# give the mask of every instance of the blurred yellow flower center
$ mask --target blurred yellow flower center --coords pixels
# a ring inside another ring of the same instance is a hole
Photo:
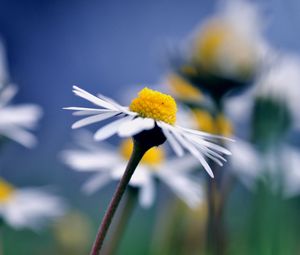
[[[141,163],[151,165],[155,165],[159,164],[164,160],[165,156],[164,151],[162,148],[156,147],[152,147],[151,149],[147,151],[141,161]],[[120,148],[121,155],[127,160],[130,158],[133,148],[133,143],[129,138],[128,140],[124,140],[121,145]]]
[[[195,49],[195,58],[200,61],[203,65],[205,67],[209,68],[215,65],[215,61],[217,60],[218,56],[218,51],[226,38],[228,35],[230,31],[230,29],[225,25],[215,21],[212,21],[207,24],[206,25],[196,40]]]
[[[195,61],[201,63],[201,66],[209,70],[213,70],[228,74],[233,74],[244,76],[251,75],[254,70],[256,62],[256,51],[254,46],[248,40],[229,24],[228,24],[223,20],[214,19],[207,22],[198,36],[195,41],[194,52],[193,56]]]
[[[183,100],[191,100],[196,101],[196,100],[200,101],[201,100],[203,96],[200,90],[199,90],[192,85],[187,81],[179,76],[174,74],[173,74],[168,77],[168,82],[170,89],[172,92],[178,99]]]
[[[198,129],[209,133],[221,135],[228,137],[232,136],[233,132],[233,127],[231,123],[223,114],[219,115],[214,118],[208,111],[202,110],[195,110],[193,111],[194,117],[198,126]]]
[[[3,203],[9,200],[15,191],[15,188],[10,184],[4,180],[5,179],[0,178],[0,203]]]
[[[133,99],[129,107],[131,111],[136,112],[143,118],[150,118],[161,121],[165,122],[172,125],[176,123],[176,116],[177,108],[175,100],[170,96],[148,88],[143,88],[138,94],[137,98]]]

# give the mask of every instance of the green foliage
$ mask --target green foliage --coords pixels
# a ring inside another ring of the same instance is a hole
[[[275,146],[283,140],[284,140],[286,134],[291,126],[292,120],[291,114],[286,104],[277,100],[273,100],[270,98],[258,97],[255,101],[252,118],[252,138],[253,142],[257,144],[262,150],[267,150],[270,148]]]

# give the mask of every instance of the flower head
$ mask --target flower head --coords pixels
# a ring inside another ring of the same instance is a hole
[[[133,99],[129,107],[130,110],[137,113],[142,117],[147,118],[151,118],[155,120],[162,121],[172,125],[176,123],[176,116],[177,108],[175,100],[170,96],[154,90],[147,88],[143,88],[138,94],[137,98]]]
[[[286,105],[295,121],[300,120],[299,112],[300,92],[299,94],[300,74],[300,58],[295,56],[287,55],[278,55],[276,59],[272,63],[269,70],[263,73],[257,83],[256,97],[261,98],[268,98],[278,102]]]
[[[63,215],[65,207],[61,199],[47,192],[42,189],[36,188],[24,188],[20,189],[15,187],[0,177],[0,216],[6,223],[14,228],[18,229],[25,228],[38,229],[46,223],[47,221]]]
[[[219,11],[200,26],[193,35],[191,43],[189,44],[188,53],[178,63],[175,58],[174,65],[177,73],[182,76],[193,84],[211,95],[213,99],[218,100],[226,94],[235,89],[243,87],[249,84],[254,80],[263,61],[263,46],[265,42],[261,34],[261,24],[256,6],[241,0],[230,0],[225,3]]]
[[[201,184],[201,180],[190,173],[193,169],[197,167],[198,163],[194,158],[187,156],[180,158],[172,158],[166,157],[163,147],[154,147],[147,152],[134,173],[129,183],[130,186],[135,187],[139,189],[139,201],[142,207],[149,207],[154,203],[156,191],[157,180],[164,184],[174,193],[192,208],[196,207],[202,202],[204,194],[204,190]],[[78,149],[67,150],[62,153],[63,161],[74,170],[84,172],[88,171],[94,173],[88,181],[84,184],[83,189],[86,193],[92,193],[109,183],[113,181],[121,179],[129,157],[133,148],[133,144],[131,140],[125,140],[120,144],[119,148],[111,147],[106,144],[96,144],[90,136],[81,134],[80,139],[80,144],[82,148]]]
[[[222,154],[231,154],[228,150],[212,142],[212,140],[219,139],[225,139],[224,137],[213,135],[203,132],[185,128],[179,126],[175,124],[176,116],[176,105],[175,100],[171,97],[158,92],[147,89],[142,90],[137,98],[133,100],[129,108],[120,105],[114,101],[102,95],[95,96],[75,86],[73,91],[75,94],[95,104],[101,108],[67,107],[66,109],[75,111],[74,115],[83,116],[88,116],[74,123],[72,127],[77,128],[81,127],[115,117],[119,119],[113,121],[97,130],[94,136],[95,140],[103,140],[108,138],[117,133],[120,137],[135,137],[144,134],[148,137],[147,142],[153,143],[151,147],[159,145],[166,140],[168,141],[175,152],[178,156],[182,156],[186,150],[199,160],[207,172],[213,177],[212,171],[205,159],[205,156],[213,158],[219,157]],[[144,131],[149,131],[150,135],[146,135]],[[161,135],[160,143],[156,142]]]

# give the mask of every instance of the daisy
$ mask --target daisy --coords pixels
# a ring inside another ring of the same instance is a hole
[[[292,119],[296,127],[300,127],[300,119],[299,110],[300,94],[299,90],[300,76],[300,57],[290,54],[278,54],[273,60],[269,70],[263,73],[257,83],[256,97],[262,99],[270,99],[279,104],[285,104],[290,112]]]
[[[224,114],[220,114],[214,117],[208,110],[198,108],[189,111],[185,111],[185,115],[190,115],[191,121],[189,122],[191,126],[190,127],[214,134],[220,134],[224,136],[234,138],[234,143],[225,141],[224,145],[232,152],[232,156],[231,156],[229,161],[228,170],[242,182],[247,188],[254,189],[256,179],[262,174],[262,160],[257,149],[256,149],[254,145],[237,135],[234,128],[236,122],[234,122]],[[239,122],[241,121],[239,118]]]
[[[300,160],[300,152],[295,146],[291,145],[289,140],[293,135],[294,131],[299,131],[299,125],[300,121],[299,110],[300,95],[298,86],[300,82],[300,58],[294,55],[273,52],[270,69],[263,73],[257,83],[252,93],[247,100],[240,101],[240,107],[244,109],[243,104],[250,108],[254,108],[252,124],[254,137],[254,142],[260,146],[258,151],[253,156],[253,162],[258,162],[256,171],[248,172],[237,171],[248,180],[248,187],[254,189],[255,180],[260,179],[266,181],[270,184],[273,191],[282,191],[284,196],[288,196],[298,195],[300,190],[298,188],[300,182],[298,167]],[[229,148],[233,153],[240,149]]]
[[[38,121],[42,115],[42,111],[40,107],[36,105],[32,104],[25,104],[15,105],[9,104],[17,92],[17,88],[13,85],[9,85],[0,90],[0,135],[11,139],[21,144],[26,147],[33,147],[37,142],[36,138],[28,131],[36,127]]]
[[[173,65],[177,73],[189,81],[195,86],[210,94],[216,100],[223,96],[232,90],[238,88],[251,84],[256,77],[264,61],[264,45],[266,44],[261,32],[262,23],[260,19],[258,10],[256,6],[247,1],[237,0],[229,0],[224,2],[219,11],[203,23],[192,35],[181,57],[174,58]]]
[[[196,208],[203,200],[204,192],[201,185],[201,180],[188,173],[198,165],[196,160],[190,156],[186,156],[181,158],[165,158],[165,152],[162,147],[154,147],[147,151],[133,175],[129,183],[130,186],[139,188],[139,202],[142,207],[147,208],[153,204],[155,197],[157,180],[165,184],[176,195],[183,200],[186,204],[192,208]],[[62,153],[63,161],[74,170],[84,172],[92,172],[93,174],[88,181],[84,184],[83,189],[88,194],[92,193],[101,188],[105,185],[115,180],[120,180],[123,174],[132,151],[133,147],[132,141],[128,139],[123,141],[119,148],[111,147],[104,143],[96,144],[90,135],[84,136],[82,133],[79,144],[81,148],[76,150],[67,150]]]
[[[2,218],[4,222],[13,228],[18,229],[29,228],[35,230],[37,230],[43,226],[47,221],[52,220],[58,217],[63,215],[65,208],[61,199],[47,192],[40,188],[16,188],[9,183],[4,180],[5,179],[0,178],[0,218]]]
[[[232,154],[228,150],[212,142],[216,139],[227,139],[221,136],[213,135],[203,132],[181,127],[175,124],[177,107],[175,101],[171,96],[146,88],[142,89],[139,93],[137,98],[133,99],[129,107],[122,106],[113,100],[102,95],[95,96],[80,88],[74,86],[73,91],[76,95],[96,105],[98,108],[74,107],[69,107],[64,109],[75,110],[74,115],[86,117],[74,123],[72,128],[78,128],[113,118],[117,119],[102,127],[95,132],[94,137],[97,141],[106,139],[117,133],[121,137],[142,137],[146,143],[151,143],[151,147],[159,145],[167,140],[176,154],[179,156],[183,156],[186,150],[198,159],[210,176],[213,177],[213,173],[210,167],[206,161],[205,156],[210,158],[218,162],[224,160],[223,154],[228,155]],[[145,132],[150,131],[147,136]]]

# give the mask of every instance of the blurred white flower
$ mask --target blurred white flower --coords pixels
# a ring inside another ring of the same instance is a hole
[[[300,149],[291,145],[285,140],[280,145],[267,152],[261,152],[252,144],[235,136],[235,143],[227,143],[226,145],[232,153],[229,164],[229,168],[244,185],[251,190],[255,190],[256,185],[258,180],[264,181],[270,185],[271,189],[275,192],[282,192],[283,196],[288,197],[296,196],[300,194],[300,173],[299,169],[300,161]],[[234,125],[245,130],[245,125],[251,125],[249,119],[251,116],[255,97],[263,97],[270,98],[281,103],[287,104],[294,118],[294,122],[293,129],[300,127],[300,120],[298,110],[300,106],[300,93],[299,89],[300,83],[300,61],[297,57],[274,55],[273,53],[272,65],[270,70],[264,74],[259,82],[253,89],[242,95],[226,101],[226,113],[232,118]],[[266,119],[264,121],[268,122],[270,120]]]
[[[223,114],[214,117],[210,112],[204,109],[195,109],[190,111],[186,110],[181,115],[186,115],[185,120],[189,115],[190,121],[187,123],[190,123],[190,128],[198,129],[206,132],[215,133],[219,133],[225,136],[233,137],[234,142],[228,142],[224,141],[224,146],[230,150],[232,154],[228,161],[229,161],[226,170],[228,169],[230,173],[237,177],[246,187],[253,190],[255,186],[256,182],[258,178],[262,177],[263,173],[262,160],[258,150],[256,149],[254,145],[239,137],[235,136],[234,123],[228,118]]]
[[[240,144],[237,148],[231,147],[233,153],[237,153],[240,157],[232,157],[231,161],[233,166],[232,168],[235,172],[236,176],[251,190],[255,190],[258,179],[269,185],[270,189],[275,193],[280,194],[285,198],[289,198],[300,195],[300,173],[299,169],[300,161],[300,153],[299,149],[289,145],[285,145],[272,152],[266,154],[262,154],[255,150],[248,144]]]
[[[282,148],[282,152],[280,160],[281,160],[282,164],[281,163],[283,182],[283,189],[284,195],[288,197],[292,197],[298,195],[300,195],[300,173],[299,169],[300,163],[300,150],[295,148],[291,146],[285,146]]]
[[[200,179],[190,174],[190,171],[199,165],[198,161],[191,156],[187,156],[180,158],[175,158],[165,159],[164,150],[160,147],[154,147],[147,152],[138,166],[129,183],[130,186],[139,188],[139,201],[142,207],[148,207],[152,205],[155,199],[156,187],[156,180],[160,181],[170,188],[170,190],[188,205],[193,208],[197,207],[201,203],[204,198],[204,190]],[[81,135],[79,141],[80,149],[67,150],[62,153],[63,161],[74,170],[78,171],[94,173],[90,179],[83,185],[83,190],[87,193],[92,193],[99,189],[111,181],[121,179],[124,172],[133,147],[131,140],[126,140],[121,144],[120,148],[111,147],[103,143],[96,145],[91,136],[86,134],[85,136]]]
[[[98,130],[93,137],[97,140],[103,140],[108,138],[117,133],[120,137],[132,137],[146,130],[153,130],[158,127],[159,132],[163,134],[177,155],[182,156],[185,150],[189,151],[193,156],[197,158],[211,177],[213,177],[213,173],[210,167],[206,161],[205,156],[223,160],[222,154],[228,155],[232,154],[228,150],[212,142],[215,138],[222,139],[226,139],[225,137],[213,135],[203,132],[185,128],[175,125],[177,108],[175,100],[171,96],[146,88],[140,91],[137,98],[133,99],[129,107],[125,107],[120,105],[111,99],[101,95],[95,96],[78,87],[74,86],[73,91],[76,95],[83,98],[101,108],[68,107],[64,109],[71,110],[75,110],[74,115],[81,116],[88,116],[74,123],[72,128],[77,128],[106,120],[115,117],[119,117],[118,119],[106,125]]]
[[[0,135],[4,136],[13,140],[21,144],[26,147],[33,147],[37,142],[36,138],[27,130],[34,129],[38,121],[42,115],[42,110],[39,106],[32,104],[21,104],[17,105],[9,104],[17,92],[17,88],[13,85],[9,85],[0,90]]]
[[[195,34],[194,47],[192,54],[193,58],[202,65],[206,69],[218,73],[227,77],[242,77],[253,74],[262,60],[264,40],[262,34],[263,23],[257,6],[249,1],[239,0],[228,0],[222,2],[219,9],[216,14],[205,22]]]
[[[300,101],[300,58],[294,55],[288,54],[278,54],[273,60],[269,70],[263,73],[256,87],[256,97],[264,97],[271,98],[287,105],[292,115],[294,123],[297,127],[300,127],[300,117],[299,113]]]
[[[0,179],[0,218],[3,219],[5,223],[16,229],[31,228],[29,229],[37,230],[44,226],[48,221],[56,218],[63,215],[65,210],[65,206],[62,200],[58,197],[47,192],[41,188],[16,188],[1,178]]]

